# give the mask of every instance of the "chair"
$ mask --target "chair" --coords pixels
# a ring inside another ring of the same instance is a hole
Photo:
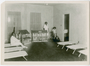
[[[26,51],[25,52],[21,46],[16,47],[18,46],[11,46],[8,44],[9,45],[5,44],[5,48],[4,53],[5,53],[4,57],[5,55],[4,59],[16,58],[17,57],[23,57],[26,61],[28,60],[24,57],[28,55]]]
[[[77,49],[86,49],[88,47],[84,44],[78,44],[74,45],[66,46],[67,48],[66,52],[67,51],[69,50],[67,49],[73,49],[74,50],[72,54],[74,54]]]

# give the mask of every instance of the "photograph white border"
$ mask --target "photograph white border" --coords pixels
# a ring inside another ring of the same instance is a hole
[[[34,62],[30,61],[21,62],[23,61],[16,62],[18,61],[14,62],[13,61],[11,62],[5,62],[4,59],[4,44],[3,46],[4,42],[4,38],[5,36],[4,35],[5,31],[4,33],[5,27],[4,29],[5,25],[5,22],[4,24],[5,20],[4,21],[5,17],[5,12],[3,11],[5,11],[4,7],[6,2],[4,2],[0,5],[2,5],[1,10],[1,33],[0,31],[1,35],[1,64],[4,65],[17,65],[18,62],[18,65],[78,65],[76,64],[81,65],[86,65],[90,64],[89,61],[90,61],[89,58],[90,58],[89,55],[90,54],[89,52],[87,59],[89,60],[85,61],[68,61],[70,62],[66,61],[68,62],[62,61],[44,61],[40,62],[42,61],[38,62],[40,61],[34,61],[36,62],[32,61]],[[44,1],[44,3],[59,3],[57,2],[64,3],[85,3],[86,2],[89,6],[89,1],[76,1],[78,2],[74,1],[75,2],[71,1],[67,2],[69,1],[65,2],[67,1]],[[7,1],[7,3],[43,3],[43,1],[36,1],[38,2],[32,1]],[[88,16],[88,25],[89,25],[89,14]],[[88,45],[88,52],[90,49],[89,47],[90,45]],[[87,38],[89,39],[89,37]],[[89,42],[87,43],[89,44]],[[89,9],[88,8],[88,10],[89,10]],[[88,29],[88,28],[87,27],[87,29]],[[89,33],[88,34],[89,36]],[[88,40],[88,41],[89,41],[90,40]],[[89,27],[89,26],[88,26],[88,27]]]

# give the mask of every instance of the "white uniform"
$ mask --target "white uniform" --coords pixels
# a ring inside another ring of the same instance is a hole
[[[23,43],[19,42],[21,41],[16,38],[17,37],[11,36],[11,37],[11,45],[14,46],[21,45]]]
[[[11,37],[11,46],[16,46],[20,45],[24,48],[28,48],[27,47],[23,45],[20,41],[20,39],[19,41],[16,37],[12,36]]]
[[[54,35],[55,38],[56,36],[56,29],[51,30],[53,31]]]
[[[47,32],[48,30],[48,25],[44,25],[44,28]]]
[[[49,30],[48,25],[44,25],[44,28],[47,32],[47,38],[49,38],[49,31],[48,33]]]
[[[54,29],[52,30],[55,35],[56,33],[56,29]]]

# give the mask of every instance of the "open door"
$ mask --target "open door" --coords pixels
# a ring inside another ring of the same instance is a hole
[[[64,41],[69,41],[69,14],[65,14],[64,17]]]

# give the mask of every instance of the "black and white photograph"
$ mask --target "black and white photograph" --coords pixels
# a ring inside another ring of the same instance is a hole
[[[63,62],[67,62],[72,64],[73,61],[73,63],[75,62],[83,64],[89,64],[89,24],[89,1],[85,1],[65,2],[57,1],[51,2],[53,1],[48,2],[48,1],[43,2],[39,1],[34,2],[22,1],[7,1],[1,4],[1,29],[1,34],[2,40],[1,49],[2,53],[1,58],[4,63],[6,63],[8,62],[12,64],[12,62],[21,62],[22,65],[25,62],[50,62],[55,63],[53,62],[66,64]]]

